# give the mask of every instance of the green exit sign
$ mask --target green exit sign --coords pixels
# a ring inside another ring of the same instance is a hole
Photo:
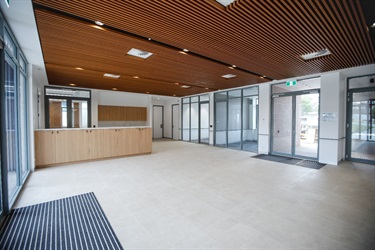
[[[290,80],[292,81],[287,81],[286,84],[286,86],[295,86],[297,84],[297,80]]]

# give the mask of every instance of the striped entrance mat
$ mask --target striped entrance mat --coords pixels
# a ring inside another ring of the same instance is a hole
[[[252,157],[255,158],[270,161],[282,163],[310,168],[318,170],[326,165],[327,164],[323,164],[316,161],[299,159],[286,157],[271,155],[259,154]]]
[[[85,249],[90,250],[96,249],[100,250],[109,249],[107,250],[123,249],[98,202],[93,192],[80,195],[12,210],[6,217],[0,230],[0,249],[5,250],[15,249],[19,250],[26,249],[60,250],[64,249],[69,250],[77,249],[81,250]]]

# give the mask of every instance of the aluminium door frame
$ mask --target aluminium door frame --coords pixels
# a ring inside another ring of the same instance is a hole
[[[271,120],[270,133],[271,137],[270,144],[270,154],[300,159],[304,159],[317,160],[319,159],[319,151],[320,145],[319,141],[320,135],[320,99],[320,89],[312,89],[306,90],[287,92],[274,94],[271,94]],[[297,155],[295,153],[295,142],[296,136],[295,132],[296,126],[295,127],[296,119],[296,96],[299,95],[313,94],[318,92],[319,96],[318,121],[318,140],[317,157],[312,157]],[[292,96],[292,130],[291,154],[287,154],[273,151],[274,140],[273,136],[274,130],[273,132],[274,118],[274,98],[284,97],[287,96]]]
[[[373,161],[365,159],[355,158],[351,157],[352,143],[351,135],[352,133],[352,122],[353,94],[356,93],[371,92],[375,92],[375,87],[364,87],[362,88],[357,88],[349,89],[347,90],[346,121],[346,131],[345,160],[356,162],[358,162],[368,164],[375,164],[375,161]],[[349,84],[349,78],[348,80],[348,86]]]
[[[152,124],[154,125],[155,114],[154,109],[156,107],[161,107],[162,109],[162,125],[161,123],[162,127],[162,138],[164,138],[164,106],[162,105],[153,105],[153,113],[152,111],[153,115]],[[154,130],[154,126],[152,126],[153,128]],[[153,135],[154,137],[154,132]]]

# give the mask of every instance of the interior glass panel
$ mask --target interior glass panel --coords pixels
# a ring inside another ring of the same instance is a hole
[[[351,158],[355,158],[363,160],[375,161],[375,91],[369,91],[365,92],[361,92],[353,93],[352,104],[351,145]]]
[[[191,128],[190,126],[191,140],[189,141],[198,143],[199,135],[198,136],[199,130],[199,105],[196,101],[195,103],[191,103],[191,113],[190,111],[191,119]]]
[[[51,99],[53,98],[49,99],[49,128],[67,128],[67,116],[68,118],[67,111],[67,99]]]
[[[20,131],[20,150],[21,156],[20,154],[21,163],[20,161],[21,171],[21,176],[23,179],[28,172],[29,171],[28,166],[28,152],[27,148],[28,142],[27,131],[23,128],[27,128],[28,126],[27,117],[28,119],[27,100],[27,92],[26,77],[22,74],[20,74],[19,91],[19,103]]]
[[[230,98],[232,99],[228,99],[228,147],[234,149],[241,149],[241,122],[242,124],[241,117],[241,98]]]
[[[273,140],[272,151],[283,154],[290,155],[292,154],[292,119],[293,119],[292,115],[293,111],[292,106],[293,102],[291,101],[293,100],[292,96],[285,96],[283,97],[279,97],[273,98],[273,119],[272,136]]]
[[[216,146],[227,147],[227,101],[217,101],[215,104],[215,144]]]
[[[10,201],[15,194],[19,184],[19,180],[18,175],[19,175],[18,160],[18,143],[17,145],[18,138],[17,129],[18,131],[17,116],[18,112],[17,107],[17,95],[16,88],[17,90],[16,77],[16,66],[11,59],[7,58],[5,61],[5,127],[5,141],[6,145],[4,145],[7,149],[7,160],[6,164],[8,187],[8,196]]]
[[[319,117],[319,93],[311,93],[313,94],[296,95],[296,105],[295,128],[295,155],[314,158],[318,158],[318,151]]]
[[[190,104],[186,103],[184,104],[183,105],[183,122],[182,126],[183,130],[182,133],[182,137],[183,141],[190,141]]]
[[[201,103],[200,106],[200,143],[204,143],[208,144],[209,142],[209,103]]]
[[[248,97],[243,97],[243,111],[242,116],[243,121],[242,144],[242,149],[246,151],[258,152],[258,100],[258,96],[250,96]]]
[[[72,127],[75,128],[87,128],[88,126],[87,121],[88,123],[88,102],[83,100],[73,100],[72,103]]]

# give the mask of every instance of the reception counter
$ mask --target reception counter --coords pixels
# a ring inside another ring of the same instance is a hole
[[[37,167],[53,165],[64,163],[116,157],[136,155],[149,154],[152,152],[152,131],[151,127],[120,127],[118,128],[97,128],[75,129],[48,129],[35,131],[35,157]]]

